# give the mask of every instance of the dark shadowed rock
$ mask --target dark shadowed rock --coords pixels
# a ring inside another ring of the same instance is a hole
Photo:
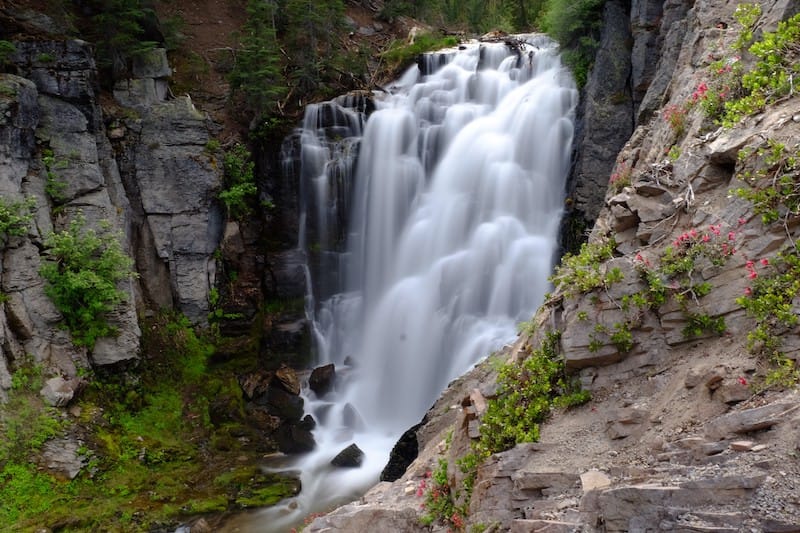
[[[416,433],[422,423],[420,423],[407,430],[400,438],[394,446],[390,454],[389,461],[381,473],[380,477],[380,481],[386,481],[391,482],[400,478],[405,472],[408,466],[417,458],[419,451],[419,446]]]
[[[335,382],[335,377],[336,377],[334,364],[328,364],[314,369],[311,374],[309,380],[309,387],[319,396],[323,396],[332,389]]]
[[[279,449],[282,453],[289,454],[297,454],[312,451],[316,445],[314,438],[311,432],[295,424],[284,424],[275,432],[275,439]]]
[[[304,403],[301,397],[293,395],[278,387],[271,386],[266,396],[267,407],[270,413],[283,419],[289,421],[299,421],[303,415],[303,407]]]
[[[355,444],[352,444],[344,449],[331,460],[331,464],[334,466],[348,468],[356,468],[362,465],[364,457],[363,451]]]

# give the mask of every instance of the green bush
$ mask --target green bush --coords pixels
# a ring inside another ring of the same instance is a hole
[[[229,218],[240,219],[252,212],[252,206],[257,194],[254,173],[254,163],[251,158],[251,154],[244,145],[237,144],[224,155],[223,162],[225,181],[225,187],[218,196],[226,206]]]
[[[27,232],[33,216],[32,212],[36,204],[34,197],[27,197],[23,200],[10,202],[0,196],[0,244],[5,245],[10,237],[15,236],[24,236]]]
[[[487,402],[487,408],[481,422],[480,440],[476,448],[485,455],[506,450],[521,442],[536,442],[539,438],[539,424],[547,418],[553,406],[565,406],[578,405],[589,400],[589,393],[581,390],[579,384],[567,377],[563,360],[558,353],[560,333],[549,332],[539,348],[535,350],[521,363],[510,363],[503,366],[499,371],[497,396]]]
[[[112,335],[116,330],[108,323],[105,315],[124,299],[125,293],[116,287],[118,283],[132,276],[132,261],[122,250],[119,234],[111,232],[108,222],[102,224],[100,233],[86,227],[85,217],[79,213],[64,231],[50,233],[44,241],[50,258],[41,268],[40,273],[48,283],[45,291],[62,314],[75,344],[92,348],[98,338]]]

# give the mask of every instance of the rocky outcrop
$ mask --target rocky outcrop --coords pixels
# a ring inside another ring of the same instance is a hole
[[[135,77],[118,83],[114,91],[115,97],[129,112],[112,124],[114,141],[118,151],[126,191],[135,223],[133,231],[143,291],[148,303],[155,308],[175,306],[194,322],[204,323],[207,319],[209,292],[216,282],[216,263],[212,256],[223,236],[223,213],[215,197],[221,185],[221,154],[207,148],[214,125],[195,108],[188,96],[168,99],[166,77],[170,72],[163,49],[157,49],[136,62],[133,69]]]
[[[0,193],[6,202],[35,199],[35,208],[27,236],[4,239],[0,288],[7,299],[0,314],[3,355],[0,367],[0,388],[4,391],[11,385],[7,376],[29,356],[48,370],[69,380],[82,368],[92,365],[109,365],[138,358],[140,332],[136,310],[177,307],[196,323],[206,322],[210,289],[215,281],[215,262],[211,257],[221,240],[223,215],[214,198],[222,180],[218,154],[205,150],[214,126],[193,107],[188,97],[169,99],[165,78],[170,72],[163,49],[138,59],[132,70],[137,77],[120,85],[115,93],[120,103],[108,108],[120,117],[109,119],[100,106],[93,52],[89,44],[78,40],[34,40],[17,42],[9,60],[18,75],[0,73]],[[135,258],[139,277],[121,285],[127,297],[107,317],[118,333],[98,340],[91,350],[75,346],[60,325],[62,317],[44,293],[45,283],[38,273],[45,257],[44,241],[49,232],[62,230],[80,212],[85,217],[88,229],[108,226],[122,235],[124,249]],[[45,395],[52,404],[68,401],[55,386]]]

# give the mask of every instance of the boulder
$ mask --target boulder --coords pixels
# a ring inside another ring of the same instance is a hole
[[[418,457],[419,451],[419,444],[417,438],[417,431],[422,424],[422,422],[405,431],[392,449],[388,462],[381,473],[380,478],[381,481],[394,481],[402,477],[409,465]]]
[[[316,444],[312,432],[302,428],[295,424],[284,424],[279,427],[274,436],[279,449],[282,453],[289,454],[296,454],[310,452],[315,448]]]
[[[317,394],[317,396],[322,397],[333,388],[336,376],[335,371],[335,367],[333,363],[315,368],[312,372],[309,379],[309,388]]]
[[[362,465],[364,458],[364,453],[354,442],[337,454],[331,461],[332,466],[347,468],[357,468]]]
[[[271,414],[287,421],[300,421],[304,413],[303,408],[304,402],[301,397],[287,392],[281,388],[270,385],[266,397],[266,402],[267,408]]]
[[[45,403],[54,407],[64,407],[71,401],[81,385],[81,381],[78,379],[65,380],[62,376],[57,376],[47,380],[40,392]]]
[[[299,395],[301,390],[300,380],[299,379],[296,372],[292,369],[286,366],[281,366],[274,374],[273,382],[291,395]]]

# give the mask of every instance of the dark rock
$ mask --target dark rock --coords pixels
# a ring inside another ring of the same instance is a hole
[[[385,481],[392,482],[402,477],[409,465],[417,458],[419,451],[419,446],[417,438],[417,431],[421,425],[420,423],[405,431],[392,449],[388,462],[381,473],[380,477],[380,481]]]
[[[277,416],[283,420],[296,422],[302,418],[304,401],[301,397],[291,394],[280,388],[274,386],[269,388],[266,397],[266,402],[267,408],[272,415]]]
[[[314,369],[311,374],[309,380],[309,386],[319,397],[323,396],[333,388],[336,376],[334,364],[328,364]]]
[[[310,431],[315,428],[317,424],[315,419],[311,415],[307,414],[302,419],[297,425],[301,428]]]
[[[605,4],[603,15],[603,30],[594,66],[585,87],[583,118],[576,140],[578,146],[574,170],[571,177],[570,196],[574,199],[576,211],[580,212],[587,227],[592,227],[603,205],[609,177],[616,162],[616,156],[633,131],[633,109],[630,82],[631,71],[630,52],[631,32],[627,11],[620,0],[611,0]]]
[[[352,444],[344,449],[331,460],[331,464],[334,466],[346,468],[356,468],[362,465],[364,457],[363,451],[355,444]]]
[[[313,450],[316,445],[313,435],[310,431],[302,428],[295,424],[284,424],[275,432],[275,439],[279,449],[282,453],[289,454],[294,454],[305,453]]]

